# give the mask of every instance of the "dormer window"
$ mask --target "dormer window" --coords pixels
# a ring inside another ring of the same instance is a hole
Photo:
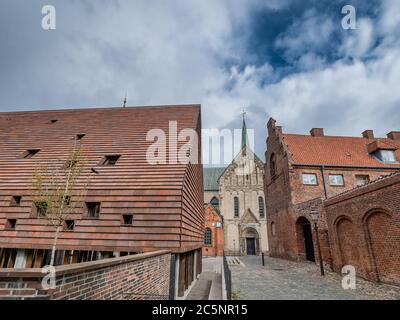
[[[102,166],[115,166],[117,162],[121,156],[119,155],[106,155],[102,160],[99,165]]]
[[[25,159],[29,159],[36,155],[40,150],[41,149],[30,149],[26,150],[22,155],[21,158]]]
[[[387,163],[395,163],[397,162],[396,155],[395,153],[398,148],[395,146],[385,141],[379,140],[377,140],[373,142],[368,144],[367,147],[368,153],[370,154],[376,159],[382,162]]]
[[[76,136],[76,140],[82,140],[85,136],[85,134],[77,134]]]
[[[396,157],[395,152],[394,150],[386,150],[380,149],[382,150],[378,150],[372,154],[377,158],[377,159],[383,162],[394,163],[398,162],[397,161]]]

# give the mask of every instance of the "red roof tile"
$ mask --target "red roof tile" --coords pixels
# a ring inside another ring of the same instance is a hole
[[[398,160],[400,160],[400,141],[386,138],[378,139],[370,139],[355,137],[332,136],[314,137],[306,135],[287,134],[283,134],[283,138],[292,156],[293,163],[298,164],[313,165],[311,164],[343,166],[368,167],[400,167],[400,163],[383,163],[367,152],[367,145],[377,140],[378,147],[387,146],[387,149],[396,149],[395,153]]]

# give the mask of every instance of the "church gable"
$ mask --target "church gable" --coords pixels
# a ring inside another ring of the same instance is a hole
[[[245,146],[234,159],[222,174],[219,179],[224,178],[228,176],[235,175],[243,175],[242,171],[246,174],[252,174],[257,169],[264,171],[264,164],[257,156],[249,147]],[[249,172],[246,171],[246,168],[250,168]]]
[[[241,223],[244,224],[250,224],[259,223],[258,219],[256,217],[249,208],[246,212],[245,214],[241,220]]]

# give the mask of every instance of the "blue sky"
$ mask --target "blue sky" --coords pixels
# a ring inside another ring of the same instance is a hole
[[[306,133],[313,127],[324,127],[327,134],[359,135],[366,129],[374,129],[377,135],[384,136],[388,131],[400,129],[400,0],[309,1],[301,0],[118,0],[73,0],[69,1],[53,0],[2,0],[0,4],[0,111],[81,107],[120,106],[127,90],[129,105],[144,105],[202,103],[203,128],[241,128],[241,111],[246,107],[248,127],[255,130],[257,154],[263,159],[266,133],[265,126],[270,116],[274,117],[285,132]],[[48,4],[54,5],[57,12],[57,30],[43,31],[41,27],[41,7]],[[341,27],[342,7],[346,4],[354,5],[357,13],[357,30],[345,30]]]

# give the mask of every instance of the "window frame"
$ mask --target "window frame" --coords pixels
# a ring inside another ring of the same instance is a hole
[[[212,246],[212,232],[210,228],[206,228],[204,232],[204,245],[206,246],[210,246],[208,247]]]
[[[367,185],[370,181],[370,176],[366,174],[365,175],[357,174],[355,175],[356,181],[356,185],[358,186],[362,186]],[[367,178],[365,181],[364,179],[365,183],[363,184],[359,184],[358,181],[359,183],[359,178],[362,178],[360,177]]]
[[[265,204],[264,197],[260,196],[258,197],[259,213],[259,217],[261,218],[265,218]]]
[[[132,214],[130,214],[126,213],[128,214],[123,214],[122,217],[122,225],[125,226],[133,226],[134,219],[134,215]],[[126,223],[125,217],[129,217],[130,221],[130,223]]]
[[[219,199],[215,196],[213,196],[210,201],[210,204],[214,206],[215,207],[219,207],[220,203]],[[219,204],[214,204],[213,202],[214,198],[218,203]]]
[[[398,163],[395,150],[383,149],[379,149],[374,153],[374,157],[380,161],[380,162],[385,163]],[[392,155],[393,161],[391,160],[384,160],[383,154],[385,153],[389,153]]]
[[[87,201],[86,203],[85,201],[86,209],[86,218],[91,219],[98,219],[100,218],[101,210],[101,202],[93,202]],[[96,209],[96,214],[95,216],[91,216],[90,213],[90,207],[88,207],[92,205],[96,205],[97,206],[95,207],[99,209],[98,210]]]
[[[12,219],[7,219],[5,225],[5,230],[15,230],[17,225],[17,219],[15,218],[10,218]]]
[[[34,201],[34,205],[36,217],[39,218],[46,218],[48,207],[48,205],[46,201]],[[43,204],[45,205],[40,205]],[[44,209],[44,213],[43,211]]]
[[[271,178],[275,177],[277,173],[276,161],[276,157],[275,153],[272,153],[271,157],[270,158],[270,172]]]
[[[15,195],[11,197],[10,206],[13,207],[19,207],[21,206],[22,196],[20,195]]]
[[[240,207],[239,198],[236,196],[234,196],[234,216],[235,218],[239,218],[240,212]]]
[[[344,187],[345,185],[344,177],[343,174],[328,174],[329,181],[329,185],[332,187]],[[340,184],[332,183],[332,182],[331,178],[333,177],[341,177],[341,179],[342,183]]]
[[[67,219],[66,221],[65,219],[64,231],[69,232],[70,232],[74,231],[76,224],[75,220],[71,219]],[[69,227],[72,225],[72,228]]]
[[[306,172],[302,173],[302,184],[306,186],[318,186],[318,177],[316,173],[309,173]],[[314,176],[315,178],[315,183],[306,183],[304,179],[305,176]]]

